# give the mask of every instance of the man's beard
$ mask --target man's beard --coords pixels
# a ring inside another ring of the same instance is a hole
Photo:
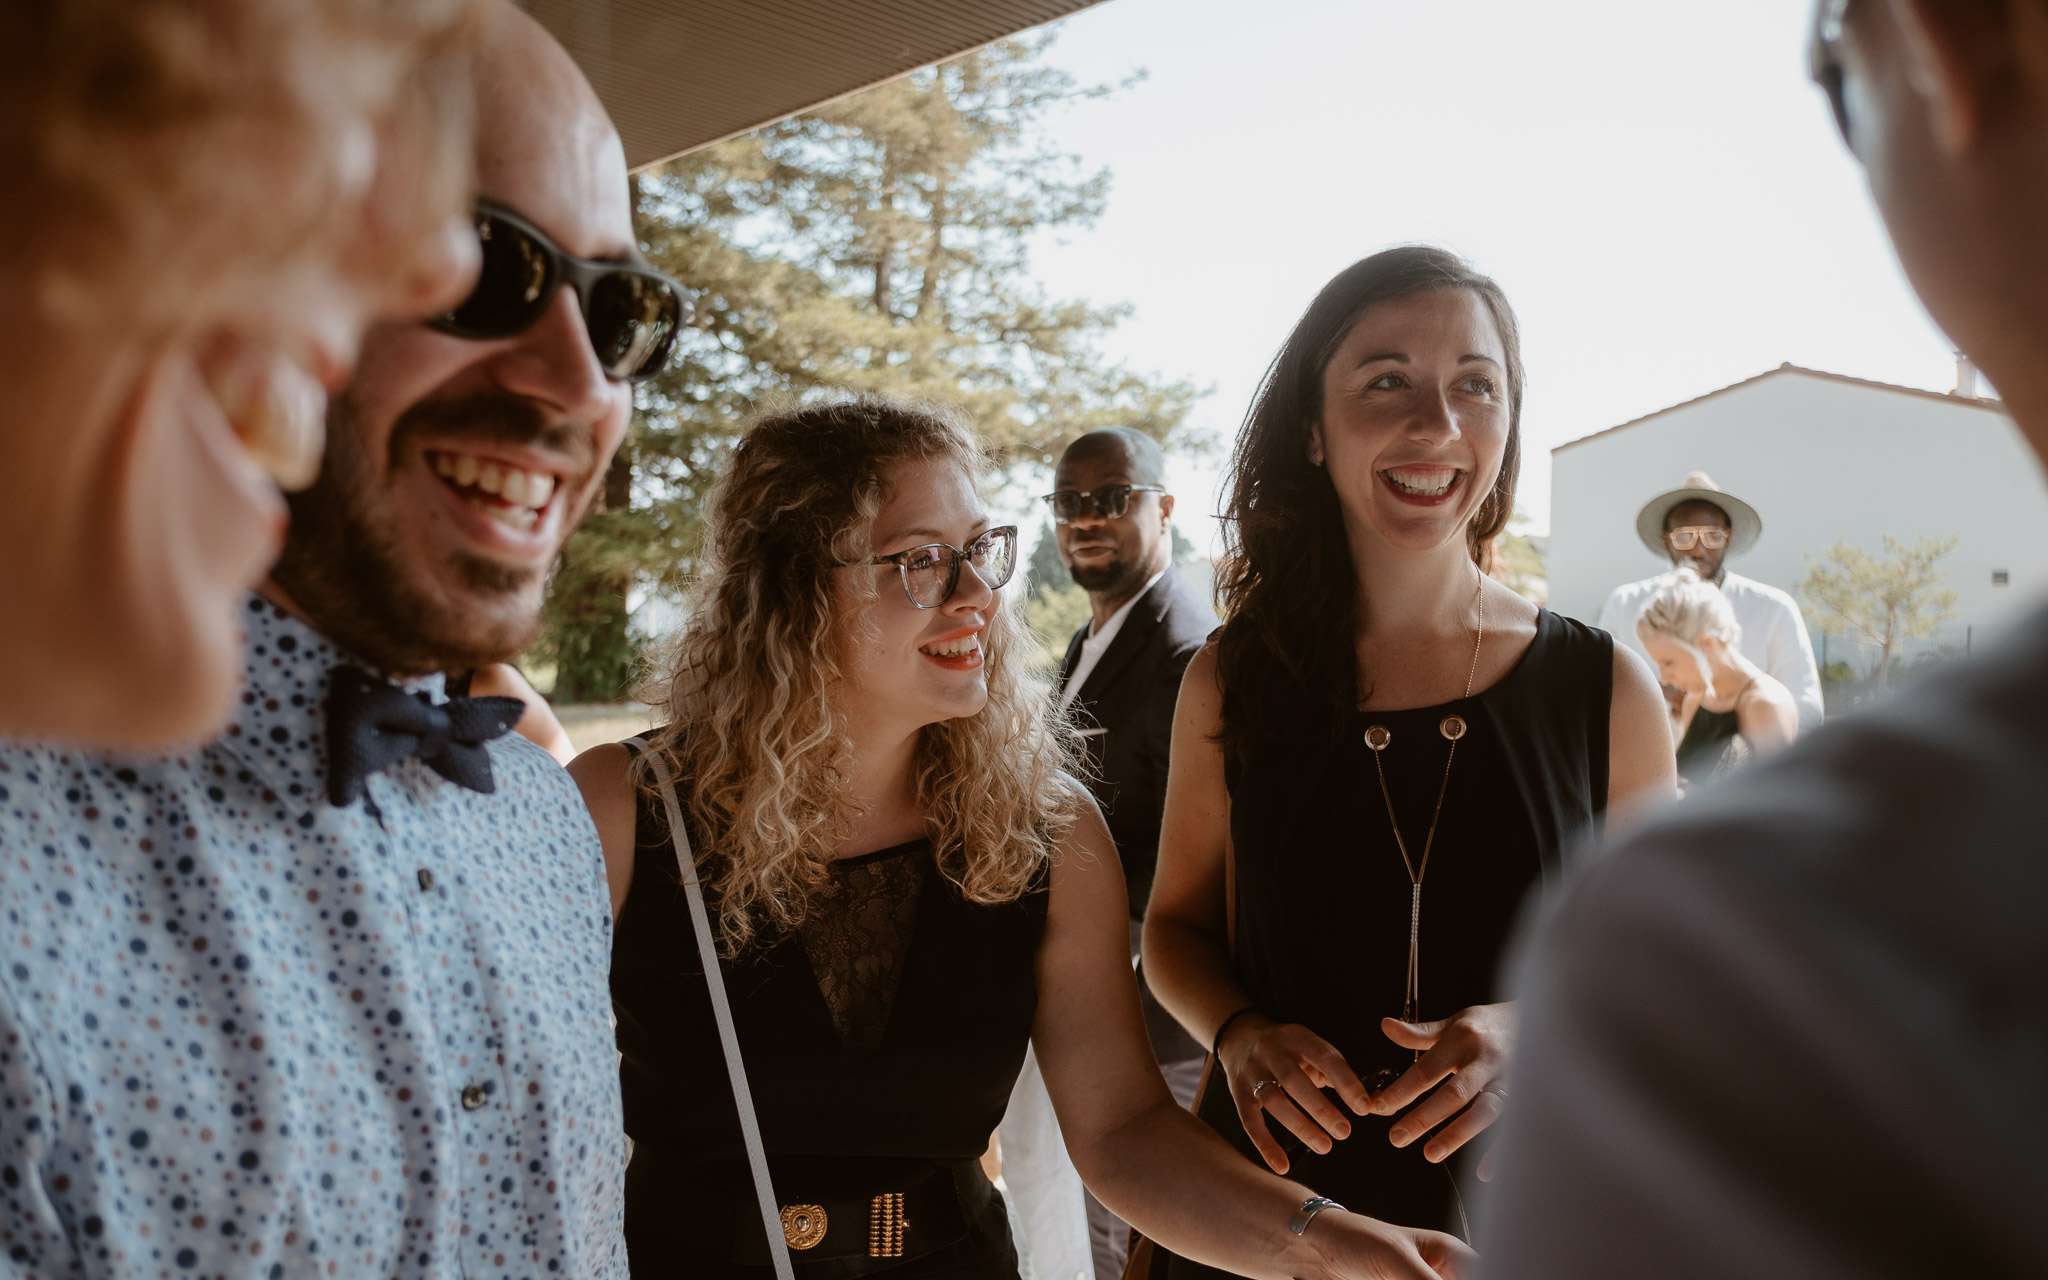
[[[391,676],[463,671],[513,658],[530,647],[539,633],[543,570],[511,567],[485,558],[457,553],[452,562],[461,596],[442,593],[417,550],[405,546],[384,509],[393,499],[378,489],[345,395],[330,405],[326,457],[316,485],[289,498],[291,517],[286,544],[272,575],[325,638]],[[584,488],[595,459],[590,430],[580,423],[552,424],[527,400],[490,390],[454,401],[417,403],[398,418],[391,433],[384,476],[395,477],[423,434],[445,442],[539,444],[577,459],[576,472],[561,483],[559,502]],[[564,510],[563,529],[573,528],[575,514]]]
[[[1070,569],[1070,574],[1074,581],[1086,591],[1093,593],[1114,592],[1127,585],[1137,567],[1130,562],[1118,559],[1089,566],[1075,566]]]

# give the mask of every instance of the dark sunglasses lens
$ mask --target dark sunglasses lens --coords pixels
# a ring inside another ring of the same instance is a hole
[[[546,248],[514,225],[486,214],[479,218],[478,227],[482,261],[478,281],[471,295],[446,318],[449,325],[461,332],[481,337],[502,337],[518,333],[531,323],[540,307],[545,304],[551,279],[551,257]]]
[[[1083,495],[1072,491],[1062,491],[1049,495],[1046,499],[1057,523],[1069,523],[1080,515],[1086,501]]]
[[[668,282],[652,276],[615,271],[599,278],[592,286],[587,308],[587,322],[593,346],[606,372],[614,378],[645,377],[659,371],[673,343],[682,319],[681,301]]]
[[[1096,510],[1102,519],[1120,519],[1127,513],[1133,490],[1129,485],[1115,485],[1097,489],[1093,495]]]

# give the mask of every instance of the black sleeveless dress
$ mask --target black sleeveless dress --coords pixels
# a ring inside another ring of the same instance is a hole
[[[1331,1043],[1368,1080],[1379,1067],[1406,1068],[1415,1055],[1386,1039],[1379,1021],[1400,1014],[1406,978],[1411,891],[1363,733],[1374,724],[1392,732],[1383,757],[1389,791],[1412,856],[1420,857],[1450,747],[1438,725],[1454,712],[1469,724],[1458,745],[1424,882],[1420,934],[1420,1016],[1428,1021],[1501,998],[1497,980],[1505,946],[1527,892],[1561,873],[1565,856],[1605,809],[1613,655],[1608,634],[1543,610],[1530,648],[1504,679],[1480,694],[1429,708],[1351,713],[1338,731],[1263,744],[1247,763],[1226,762],[1236,866],[1236,964],[1240,979],[1262,1012],[1279,1021],[1301,1023]],[[1289,1175],[1349,1209],[1401,1225],[1470,1234],[1454,1179],[1471,1158],[1470,1147],[1440,1167],[1422,1158],[1422,1139],[1396,1150],[1389,1142],[1390,1117],[1354,1118],[1352,1135],[1319,1157],[1276,1123],[1270,1127],[1293,1163]],[[1263,1166],[1221,1081],[1212,1081],[1198,1114],[1246,1156]],[[1175,1280],[1223,1274],[1177,1257],[1170,1263]],[[1305,706],[1299,724],[1327,723],[1327,713]]]
[[[1035,961],[1049,901],[1044,876],[1022,899],[995,906],[967,902],[933,866],[930,843],[922,840],[835,863],[832,904],[795,932],[765,937],[722,966],[779,1204],[821,1206],[827,1221],[822,1242],[792,1254],[800,1279],[833,1280],[880,1274],[895,1280],[1015,1280],[1018,1266],[1004,1208],[977,1163],[1004,1112],[1024,1059],[1036,1006]],[[637,813],[635,866],[628,901],[616,926],[611,984],[618,1026],[625,1125],[633,1146],[626,1176],[625,1232],[633,1275],[768,1278],[772,1273],[743,1138],[661,802],[642,794]],[[880,1226],[874,1197],[903,1192],[901,1256],[869,1257],[869,1233]]]

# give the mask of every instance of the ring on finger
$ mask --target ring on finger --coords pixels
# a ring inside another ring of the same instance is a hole
[[[1506,1090],[1502,1088],[1494,1086],[1488,1086],[1480,1090],[1481,1093],[1489,1093],[1497,1095],[1503,1104],[1507,1101],[1508,1095]]]
[[[1257,1098],[1263,1089],[1278,1084],[1277,1080],[1269,1079],[1265,1079],[1254,1083],[1251,1090],[1254,1097]]]

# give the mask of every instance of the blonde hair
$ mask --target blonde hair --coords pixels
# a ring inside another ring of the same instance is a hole
[[[6,6],[0,21],[0,163],[16,184],[0,220],[19,257],[4,266],[37,308],[71,318],[154,327],[201,323],[290,289],[297,271],[315,262],[337,261],[357,280],[389,288],[415,268],[419,246],[469,199],[472,175],[470,61],[479,12],[476,0],[65,0]]]
[[[1741,629],[1720,587],[1703,580],[1694,569],[1687,565],[1664,577],[1636,624],[1639,637],[1662,639],[1686,651],[1692,657],[1710,695],[1713,691],[1711,668],[1698,642],[1709,635],[1730,646],[1740,643]]]
[[[768,414],[746,431],[711,505],[706,566],[691,612],[646,699],[669,710],[670,723],[650,739],[674,773],[695,834],[699,866],[719,901],[719,929],[728,953],[742,950],[762,928],[794,929],[826,886],[829,863],[850,816],[844,788],[853,750],[833,695],[844,676],[834,570],[870,560],[873,523],[887,498],[886,472],[900,460],[944,458],[977,477],[987,464],[970,433],[945,410],[868,396]],[[914,750],[915,788],[942,874],[971,902],[1010,901],[1028,890],[1072,822],[1078,786],[1066,771],[1078,741],[1026,664],[1030,646],[1019,608],[996,607],[981,637],[988,702],[978,713],[926,726]],[[896,580],[876,572],[857,576],[870,607]],[[643,768],[638,785],[654,785]]]

